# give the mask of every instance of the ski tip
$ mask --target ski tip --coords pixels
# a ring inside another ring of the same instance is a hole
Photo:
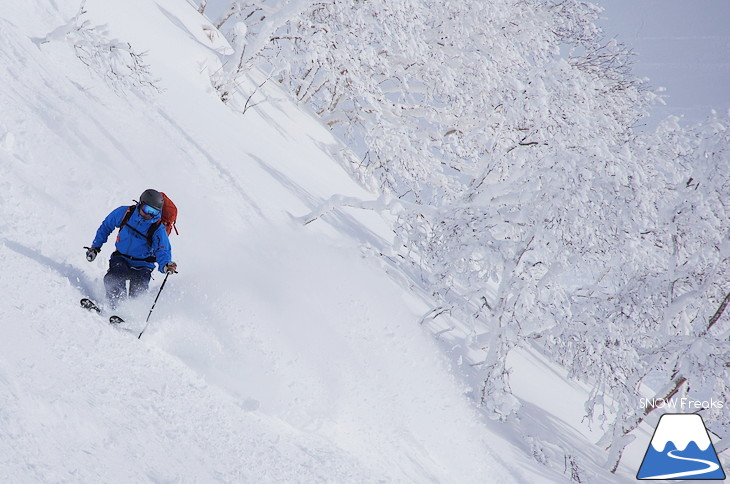
[[[99,313],[101,312],[101,310],[91,299],[87,298],[82,298],[80,301],[81,306],[86,309],[91,310],[93,310]]]
[[[109,318],[109,322],[112,324],[118,324],[126,322],[120,317],[114,315]]]

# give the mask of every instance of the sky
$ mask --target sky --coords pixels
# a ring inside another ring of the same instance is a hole
[[[713,109],[719,112],[726,112],[730,107],[730,0],[592,0],[604,9],[601,25],[609,38],[616,38],[632,47],[637,55],[634,72],[641,77],[648,77],[652,86],[666,88],[666,106],[657,106],[647,123],[650,128],[669,115],[679,115],[689,124],[702,121]]]

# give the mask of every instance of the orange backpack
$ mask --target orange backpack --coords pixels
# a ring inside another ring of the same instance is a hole
[[[168,236],[169,236],[174,228],[175,233],[179,235],[179,233],[176,227],[176,220],[178,211],[176,206],[168,196],[163,192],[159,192],[162,196],[164,201],[162,210],[161,223],[165,226]]]

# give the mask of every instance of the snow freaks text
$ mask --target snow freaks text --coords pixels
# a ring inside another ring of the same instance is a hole
[[[712,398],[708,400],[696,400],[684,397],[682,398],[672,398],[668,399],[656,398],[640,398],[640,404],[641,408],[655,408],[673,410],[680,410],[695,411],[705,409],[721,409],[725,407],[725,402],[718,400]]]

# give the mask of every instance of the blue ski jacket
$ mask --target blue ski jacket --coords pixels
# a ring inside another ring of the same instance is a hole
[[[160,220],[161,214],[149,220],[145,220],[139,213],[139,206],[136,205],[126,225],[120,228],[115,242],[116,252],[112,254],[124,257],[132,267],[146,268],[153,270],[155,261],[157,262],[159,271],[164,273],[163,267],[172,260],[172,256],[170,242],[164,225],[159,224],[152,237],[152,245],[147,241],[147,234],[151,226]],[[107,240],[112,231],[120,226],[129,206],[121,206],[112,211],[104,220],[98,229],[91,246],[100,248]]]

